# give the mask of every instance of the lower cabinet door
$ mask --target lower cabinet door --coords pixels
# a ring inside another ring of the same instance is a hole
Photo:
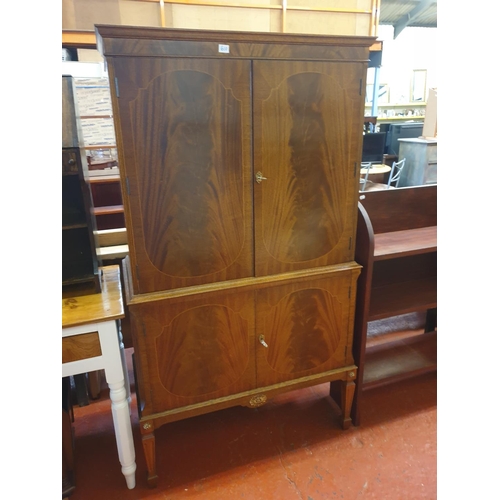
[[[317,374],[352,364],[352,341],[355,283],[358,272],[347,271],[336,273],[330,277],[283,285],[270,286],[257,292],[256,303],[256,337],[257,385],[263,387]]]
[[[129,306],[133,334],[138,378],[138,393],[141,403],[141,413],[146,415],[199,403],[253,389],[255,385],[255,374],[254,309],[253,292],[224,291],[205,293],[201,295],[165,299]]]

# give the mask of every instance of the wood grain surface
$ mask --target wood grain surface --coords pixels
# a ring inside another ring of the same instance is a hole
[[[364,198],[361,202],[363,206],[370,215],[374,233],[376,234],[420,228],[432,226],[437,226],[437,185],[424,185],[415,187],[405,187],[392,190],[389,196],[383,191],[372,191],[364,193]],[[396,211],[395,207],[400,207]]]
[[[130,229],[132,268],[140,293],[253,275],[252,242],[252,213],[250,161],[250,63],[241,61],[164,61],[156,59],[116,61],[116,71],[120,84],[119,113],[123,125],[121,173],[128,188],[125,205],[127,224]]]
[[[115,319],[119,319],[124,317],[124,309],[121,289],[120,274],[120,270],[118,265],[101,267],[101,292],[97,293],[62,299],[62,328]]]
[[[352,216],[355,212],[357,184],[354,175],[359,146],[359,133],[362,115],[359,100],[361,65],[343,65],[341,73],[336,63],[264,61],[256,61],[254,65],[254,117],[255,171],[260,171],[268,179],[255,186],[256,237],[256,275],[265,275],[352,260],[354,249],[352,244],[355,229]]]
[[[246,340],[247,325],[237,313],[229,308],[221,305],[207,305],[190,309],[177,316],[163,331],[162,335],[156,339],[158,362],[160,369],[160,378],[164,386],[175,395],[186,397],[204,395],[227,388],[241,377],[248,363],[249,353],[248,343],[240,339]]]
[[[62,338],[62,364],[66,363],[99,356],[102,354],[98,331],[84,334],[65,337]]]
[[[230,46],[230,53],[221,55],[226,58],[231,57],[254,59],[269,59],[329,60],[368,62],[368,49],[375,41],[376,37],[358,36],[345,36],[287,33],[199,30],[120,26],[96,25],[96,38],[98,50],[107,57],[115,55],[141,57],[149,56],[198,57],[220,57],[219,44],[226,44]]]
[[[139,379],[139,391],[145,403],[142,411],[144,415],[202,402],[255,388],[255,359],[254,344],[255,326],[253,292],[215,292],[174,299],[163,299],[130,307],[131,323],[137,355],[140,361],[142,373]],[[142,376],[147,381],[145,387]]]
[[[315,368],[326,362],[335,351],[340,341],[341,323],[341,306],[338,300],[326,291],[319,289],[308,289],[292,293],[284,297],[267,317],[264,328],[271,333],[267,337],[270,344],[267,360],[270,366],[278,372],[290,374],[298,373]],[[279,336],[276,332],[282,332]]]
[[[256,407],[283,391],[339,380],[344,395],[340,404],[346,426],[356,371],[351,350],[357,278],[361,267],[354,262],[358,192],[368,51],[374,39],[369,37],[300,36],[289,34],[220,32],[99,26],[96,30],[99,49],[106,57],[109,71],[129,248],[126,270],[128,306],[134,349],[137,390],[144,447],[150,480],[156,479],[154,431],[164,423],[239,404]],[[258,171],[265,179],[258,183]]]
[[[293,282],[283,285],[270,286],[256,294],[257,327],[256,341],[257,359],[257,379],[260,386],[270,385],[352,364],[350,342],[353,325],[354,300],[355,296],[354,289],[359,268],[351,271],[335,273],[328,278],[313,279],[308,283]],[[269,347],[265,347],[257,341],[262,334]]]

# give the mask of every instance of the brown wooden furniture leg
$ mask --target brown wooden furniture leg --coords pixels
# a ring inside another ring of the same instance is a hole
[[[330,383],[330,390],[329,392],[330,396],[336,404],[340,407],[341,407],[341,391],[340,386],[341,380],[336,380],[331,382]]]
[[[100,398],[101,386],[101,378],[102,370],[95,370],[97,371],[89,372],[88,375],[89,394],[92,400]]]
[[[87,386],[87,379],[85,373],[73,375],[73,379],[75,387],[77,403],[81,407],[89,405],[89,398]]]
[[[73,418],[71,400],[71,387],[69,377],[63,377],[62,382],[62,498],[69,497],[75,489],[74,464],[74,441],[72,424]]]
[[[155,449],[155,445],[154,424],[149,422],[141,424],[142,443],[147,466],[148,472],[147,480],[149,488],[153,488],[157,486],[157,481],[158,477],[156,471]]]
[[[351,412],[356,385],[354,381],[356,376],[356,371],[351,371],[347,374],[348,380],[335,380],[330,383],[330,396],[333,400],[340,408],[342,413],[341,418],[341,425],[343,429],[348,429],[351,425],[352,421],[351,416]]]
[[[352,422],[351,415],[351,411],[352,405],[355,389],[355,383],[352,379],[347,381],[342,381],[341,386],[341,401],[342,419],[343,419],[341,423],[344,430],[349,428]]]
[[[435,330],[437,326],[437,308],[432,308],[427,310],[425,326],[425,332],[431,332]]]
[[[62,411],[62,497],[69,497],[75,490],[74,465],[74,459],[73,438],[71,420],[69,413],[64,408]]]

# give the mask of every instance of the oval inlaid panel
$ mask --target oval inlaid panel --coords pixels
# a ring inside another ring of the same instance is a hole
[[[275,371],[286,374],[295,374],[317,368],[328,361],[334,354],[339,344],[342,321],[342,314],[341,305],[336,298],[325,290],[319,289],[308,289],[291,293],[282,299],[271,312],[265,320],[265,339],[269,346],[267,354],[267,362]]]
[[[166,390],[178,396],[194,397],[216,392],[226,388],[239,379],[245,371],[249,359],[247,322],[231,309],[217,304],[190,309],[179,315],[167,326],[156,340],[156,346],[160,379]]]
[[[195,277],[207,275],[223,270],[233,263],[241,251],[244,237],[241,124],[241,104],[221,82],[207,73],[189,70],[179,70],[166,73],[154,79],[146,89],[141,89],[131,109],[137,155],[141,213],[143,224],[146,251],[153,265],[161,272],[174,277]]]
[[[345,123],[342,119],[344,91],[334,79],[321,73],[306,72],[293,75],[283,81],[262,104],[263,136],[273,138],[273,147],[268,151],[264,150],[263,173],[273,180],[263,184],[263,208],[267,218],[264,227],[263,241],[268,252],[277,260],[290,263],[308,261],[324,256],[336,246],[344,229],[344,206],[346,198],[346,171],[353,171],[344,164],[339,164],[336,158],[345,158],[345,154],[335,150],[349,147],[341,141],[333,143],[332,138],[341,137]]]

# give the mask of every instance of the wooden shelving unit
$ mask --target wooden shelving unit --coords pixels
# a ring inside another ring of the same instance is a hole
[[[427,227],[383,233],[375,235],[374,261],[375,261],[426,253],[437,250],[437,226]]]
[[[435,311],[437,307],[437,185],[365,192],[358,208],[358,224],[356,248],[356,260],[363,268],[358,284],[354,341],[354,358],[359,368],[353,407],[352,419],[355,425],[360,424],[362,391],[432,371],[437,370]],[[370,344],[368,337],[368,323],[415,312],[427,312],[426,326],[403,337],[390,334],[379,336],[376,343]]]
[[[92,193],[94,204],[94,212],[97,222],[97,228],[100,230],[105,230],[125,227],[123,203],[121,193],[120,179],[119,175],[96,175],[90,177],[89,181]]]
[[[76,84],[78,100],[80,104],[80,114],[79,119],[86,134],[84,132],[84,147],[88,157],[89,177],[88,181],[90,186],[93,202],[93,213],[99,231],[125,227],[123,204],[121,194],[120,180],[116,156],[116,149],[111,102],[109,91],[109,83],[107,78],[78,78]],[[107,120],[110,124],[106,123],[104,128],[101,127],[103,120]],[[101,155],[95,153],[101,151]]]
[[[92,200],[87,179],[87,164],[83,147],[83,141],[75,94],[74,79],[69,76],[62,76],[62,284],[64,293],[88,294],[101,292],[95,236],[96,223],[92,210]]]
[[[106,261],[114,261],[117,259],[122,259],[128,255],[128,245],[127,236],[124,219],[124,209],[121,194],[120,176],[116,174],[110,175],[95,175],[90,177],[89,181],[91,188],[94,201],[96,218],[98,226],[97,236],[99,243],[98,255],[101,260]],[[110,205],[110,201],[117,204]]]
[[[123,213],[123,205],[109,205],[111,206],[107,206],[95,207],[95,216],[104,215],[118,214]]]
[[[396,382],[404,378],[414,377],[437,369],[436,353],[437,333],[433,331],[417,336],[392,341],[389,350],[387,345],[378,345],[367,349],[367,357],[365,365],[364,388],[374,388]]]

